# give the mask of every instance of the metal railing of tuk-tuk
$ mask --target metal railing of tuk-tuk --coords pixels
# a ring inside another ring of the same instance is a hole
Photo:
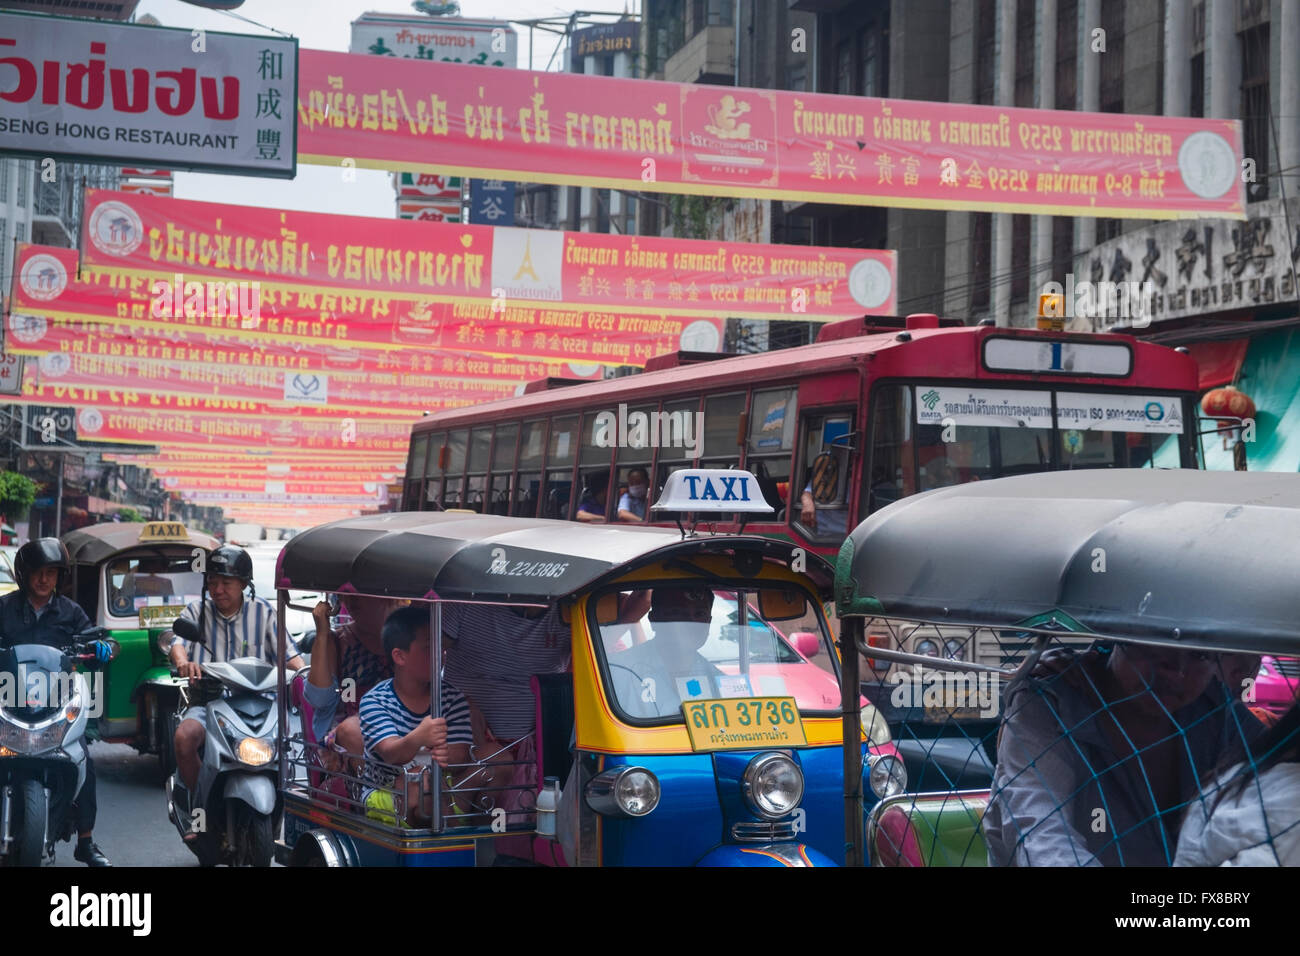
[[[281,792],[294,792],[327,809],[340,812],[393,832],[413,836],[453,829],[487,829],[497,833],[535,830],[535,789],[525,784],[491,785],[499,775],[511,780],[519,768],[531,765],[528,760],[500,759],[518,744],[518,740],[480,756],[471,746],[472,762],[442,765],[420,756],[405,766],[388,764],[364,754],[349,753],[337,745],[308,739],[306,715],[298,712],[298,729],[292,729],[288,719],[295,709],[289,700],[285,660],[285,609],[290,608],[311,612],[313,608],[289,603],[286,591],[280,590],[278,607],[279,709],[279,778]],[[442,655],[441,640],[431,640],[430,704],[432,717],[441,717]],[[430,805],[429,825],[423,828],[406,825],[412,785],[419,805]],[[430,635],[442,635],[442,605],[430,601]],[[366,792],[386,794],[387,799],[368,807],[365,801]],[[451,805],[451,820],[444,812],[444,803]],[[298,673],[304,679],[310,672],[309,666]]]
[[[1055,620],[1012,626],[850,615],[842,623],[845,740],[859,733],[858,690],[889,715],[895,742],[907,761],[914,790],[883,800],[864,819],[859,749],[844,748],[847,862],[902,866],[1204,864],[1197,842],[1215,807],[1226,798],[1249,802],[1260,762],[1296,746],[1295,703],[1300,687],[1300,660],[1265,656],[1227,642],[1119,639],[1076,630]],[[1104,677],[1108,656],[1118,650],[1130,660],[1151,662],[1140,683],[1117,695]],[[1255,849],[1280,861],[1277,846],[1300,846],[1300,821],[1268,818],[1268,836]],[[1194,697],[1177,707],[1182,724],[1162,702],[1172,694],[1154,660],[1176,661],[1178,678]],[[1152,723],[1167,719],[1153,740],[1131,721],[1134,702],[1159,702]],[[1188,771],[1196,786],[1169,798],[1167,788]],[[928,654],[894,650],[929,643]],[[882,647],[870,642],[872,632],[885,638]]]

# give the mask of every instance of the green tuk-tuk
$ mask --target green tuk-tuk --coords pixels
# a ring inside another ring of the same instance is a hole
[[[207,555],[220,544],[213,536],[188,529],[179,522],[161,521],[145,523],[103,523],[74,531],[62,536],[72,561],[71,594],[95,624],[105,627],[120,645],[119,655],[104,669],[103,701],[98,723],[98,738],[111,742],[129,743],[142,753],[158,753],[164,778],[172,768],[170,721],[184,680],[172,676],[171,664],[158,642],[187,604],[201,597]]]
[[[940,732],[927,740],[962,741],[972,758],[995,765],[991,787],[971,789],[922,767],[922,787],[880,800],[864,818],[857,748],[844,747],[847,861],[891,866],[1300,864],[1300,821],[1294,805],[1268,796],[1300,788],[1300,720],[1293,677],[1285,707],[1274,705],[1274,673],[1300,656],[1300,594],[1295,587],[1295,560],[1300,533],[1300,474],[1116,470],[1025,475],[962,485],[913,496],[874,513],[845,540],[836,565],[836,609],[841,621],[844,739],[856,739],[860,695],[915,709]],[[938,653],[900,652],[927,641]]]

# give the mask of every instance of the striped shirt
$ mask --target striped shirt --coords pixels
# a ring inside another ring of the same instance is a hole
[[[495,739],[509,743],[534,731],[536,703],[529,683],[533,674],[565,672],[570,658],[570,629],[554,607],[536,618],[524,617],[501,605],[443,604],[444,633],[456,640],[446,656],[446,672],[450,680],[476,703]]]
[[[201,602],[204,619],[201,631],[205,644],[187,641],[186,648],[189,660],[197,664],[227,661],[250,656],[276,663],[276,613],[267,601],[259,598],[249,600],[245,599],[236,613],[228,618],[220,614],[211,600],[190,603],[179,617],[198,627]],[[287,643],[286,661],[298,655],[291,638]]]
[[[430,712],[416,713],[407,708],[394,689],[392,678],[380,682],[362,697],[359,712],[365,755],[372,760],[379,760],[374,751],[375,746],[386,739],[405,736],[415,729]],[[451,746],[460,744],[473,745],[473,737],[469,706],[464,696],[445,679],[441,683],[441,713],[447,724],[447,743]],[[363,776],[375,785],[392,786],[392,779],[381,779],[379,774],[372,772]]]

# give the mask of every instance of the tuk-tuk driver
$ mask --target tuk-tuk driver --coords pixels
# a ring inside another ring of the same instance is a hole
[[[719,691],[715,683],[722,672],[699,652],[708,640],[712,626],[714,594],[708,587],[688,588],[665,586],[653,589],[648,617],[654,633],[653,638],[628,650],[609,657],[615,693],[621,708],[631,716],[652,718],[671,715],[679,710],[683,697],[712,697]]]
[[[198,628],[204,639],[203,643],[172,640],[169,655],[178,675],[193,679],[201,676],[201,663],[220,662],[248,656],[259,657],[275,664],[277,644],[276,614],[268,602],[255,596],[245,601],[244,588],[251,584],[253,569],[252,558],[243,549],[227,544],[213,552],[207,559],[207,597],[188,605],[180,616]],[[177,794],[180,820],[190,821],[189,807],[184,806],[197,783],[206,737],[203,706],[186,710],[174,734],[174,748],[177,768],[185,789],[185,794]],[[303,666],[303,661],[286,635],[287,669],[296,670]],[[191,832],[183,837],[188,843],[197,835]]]

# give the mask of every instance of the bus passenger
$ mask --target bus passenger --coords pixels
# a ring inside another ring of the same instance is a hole
[[[580,502],[575,516],[576,520],[584,522],[606,522],[609,475],[607,471],[593,473],[586,477],[586,489]]]
[[[630,470],[627,475],[628,489],[619,499],[617,519],[623,522],[644,522],[646,515],[646,506],[649,481],[648,472],[643,468],[637,467]]]

